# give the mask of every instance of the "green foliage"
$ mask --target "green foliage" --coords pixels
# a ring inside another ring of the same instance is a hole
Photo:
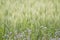
[[[53,38],[58,37],[60,37],[56,35],[60,35],[59,33],[54,34],[56,33],[54,32],[60,31],[60,30],[56,30],[59,29],[60,29],[60,1],[58,0],[24,0],[26,1],[22,0],[0,0],[0,40],[48,40],[52,37]]]

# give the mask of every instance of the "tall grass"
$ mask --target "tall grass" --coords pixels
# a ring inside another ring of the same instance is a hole
[[[56,39],[60,37],[60,33],[59,35],[60,31],[60,1],[58,0],[0,0],[0,40],[50,40],[52,38],[56,38]]]

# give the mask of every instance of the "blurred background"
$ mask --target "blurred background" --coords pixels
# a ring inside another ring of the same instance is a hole
[[[60,0],[0,0],[0,40],[60,40]]]

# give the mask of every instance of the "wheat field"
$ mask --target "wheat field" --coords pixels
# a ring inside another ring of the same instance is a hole
[[[55,38],[55,40],[59,40],[57,39],[60,38],[60,0],[0,0],[0,40],[53,40],[51,39]]]

